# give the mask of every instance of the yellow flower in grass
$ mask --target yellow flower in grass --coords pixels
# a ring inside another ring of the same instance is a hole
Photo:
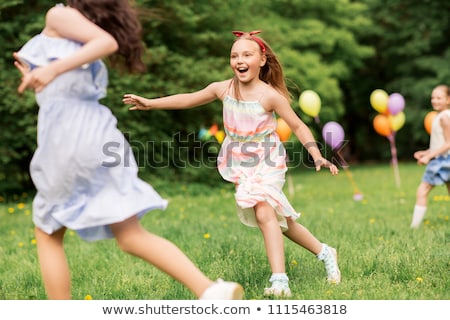
[[[18,245],[21,249],[24,245],[24,243],[23,242],[19,242]]]
[[[8,213],[12,214],[13,212],[14,214],[15,209],[13,207],[9,207],[8,209]]]
[[[37,243],[36,239],[32,239],[31,242],[31,244],[35,245]]]
[[[86,295],[84,299],[87,300],[92,300],[92,296],[88,294],[89,295]]]
[[[204,239],[209,239],[210,238],[210,234],[209,233],[205,233],[203,236]]]
[[[415,277],[417,278],[415,279],[418,283],[422,283],[423,282],[423,278],[419,277]]]
[[[376,220],[373,218],[372,217],[369,221],[370,224],[374,224]]]
[[[19,208],[20,210],[25,208],[25,204],[23,203],[18,203],[17,206],[18,210]]]
[[[292,259],[291,264],[293,266],[297,266],[298,264],[298,262],[294,259]]]

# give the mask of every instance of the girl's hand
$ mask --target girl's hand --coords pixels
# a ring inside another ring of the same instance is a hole
[[[130,110],[149,110],[152,108],[149,104],[149,99],[135,95],[131,94],[125,94],[122,101],[126,104],[130,105],[134,105],[128,109]]]
[[[337,175],[339,171],[337,167],[325,158],[321,157],[321,158],[315,160],[314,163],[316,167],[316,171],[318,171],[322,168],[321,167],[329,168],[330,171],[332,175]]]
[[[14,66],[20,71],[22,75],[21,83],[18,88],[18,93],[23,93],[27,88],[34,89],[36,93],[43,90],[47,84],[51,82],[56,76],[52,69],[50,65],[43,67],[39,67],[32,70],[26,64],[21,62],[19,58],[17,52],[12,55],[15,59]]]

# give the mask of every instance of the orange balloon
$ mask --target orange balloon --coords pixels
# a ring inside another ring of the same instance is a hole
[[[373,122],[373,126],[375,130],[378,134],[386,137],[392,134],[392,131],[390,122],[388,116],[382,114],[378,114],[374,119]]]
[[[282,118],[278,118],[277,121],[277,125],[276,132],[279,136],[281,141],[284,142],[286,142],[290,137],[292,132],[290,128],[287,124]]]
[[[435,117],[438,113],[437,111],[431,111],[425,116],[424,121],[424,125],[425,129],[429,135],[431,133],[432,123]]]

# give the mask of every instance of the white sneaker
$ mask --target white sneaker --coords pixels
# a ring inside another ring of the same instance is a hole
[[[265,288],[264,291],[264,296],[283,297],[291,297],[292,295],[287,281],[273,281],[271,287],[269,288]]]
[[[289,279],[286,274],[272,274],[271,278],[268,280],[272,283],[270,288],[265,288],[264,292],[264,296],[283,297],[291,297],[291,291],[289,287]]]
[[[221,280],[223,279],[219,279],[205,290],[203,294],[198,298],[201,300],[239,300],[243,299],[244,291],[241,285],[237,283],[233,282],[228,282]]]
[[[340,283],[341,279],[341,275],[337,261],[337,250],[331,247],[327,247],[327,251],[328,251],[323,260],[327,274],[327,278],[328,282],[332,284],[336,284]]]

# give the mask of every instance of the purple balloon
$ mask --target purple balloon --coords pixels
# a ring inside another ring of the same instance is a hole
[[[342,127],[339,123],[332,121],[330,121],[325,124],[322,130],[322,135],[324,140],[333,150],[338,148],[342,145],[345,136],[344,131]]]
[[[391,115],[395,115],[399,113],[404,110],[405,105],[405,101],[402,95],[398,93],[394,93],[390,95],[388,101],[388,109]]]

